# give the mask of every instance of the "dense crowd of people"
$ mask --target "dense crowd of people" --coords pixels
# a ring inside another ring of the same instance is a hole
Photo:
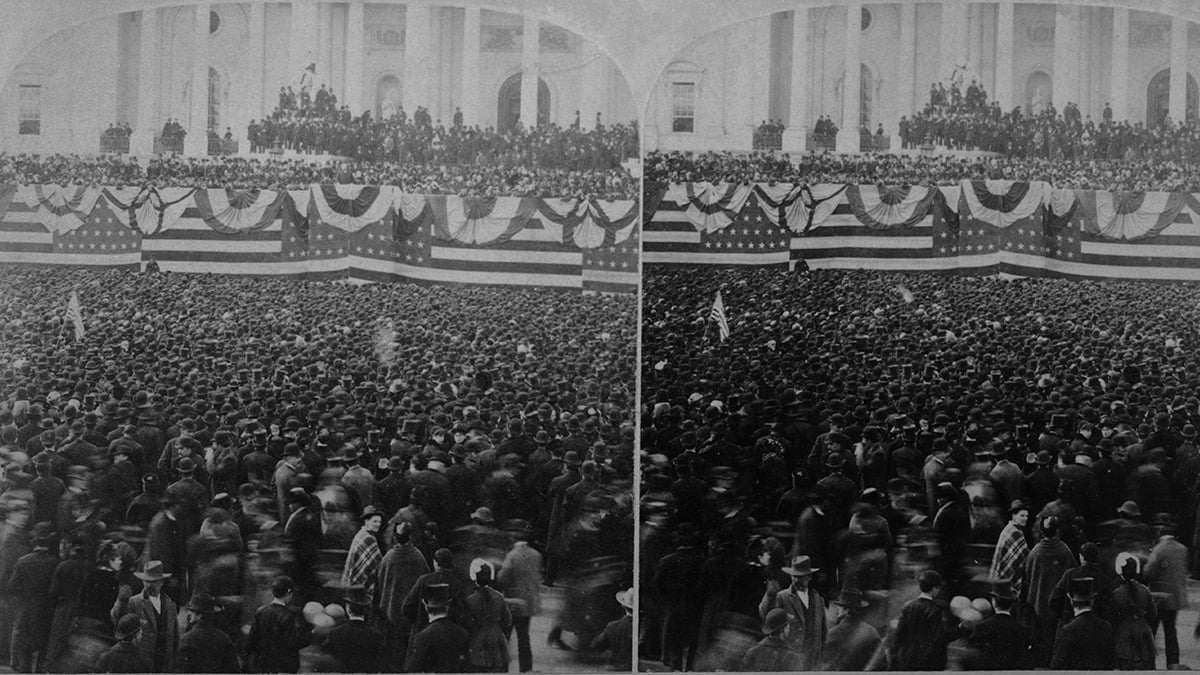
[[[1170,161],[1078,160],[1002,157],[965,157],[941,154],[930,155],[802,153],[758,153],[654,151],[647,153],[644,164],[645,180],[671,182],[767,182],[807,184],[842,183],[933,186],[954,184],[962,180],[1000,179],[1022,181],[1046,181],[1058,188],[1121,191],[1194,191],[1200,188],[1200,167]]]
[[[639,182],[624,168],[601,171],[533,168],[525,166],[429,165],[361,161],[339,162],[292,158],[262,159],[227,156],[198,158],[167,156],[143,162],[133,157],[109,155],[104,156],[0,154],[0,182],[116,186],[127,185],[174,186],[249,189],[302,189],[314,183],[396,185],[411,193],[454,194],[465,196],[523,196],[608,199],[630,199],[638,193]]]
[[[1009,280],[863,271],[650,267],[644,272],[641,401],[641,656],[677,669],[734,670],[1147,669],[1182,666],[1176,618],[1188,605],[1187,581],[1199,578],[1200,451],[1195,441],[1200,420],[1199,285],[1126,281]],[[722,342],[712,307],[719,290],[730,333]],[[1161,631],[1165,655],[1155,648]]]
[[[0,660],[20,672],[498,672],[531,670],[549,654],[530,642],[530,621],[546,622],[551,644],[574,650],[583,668],[629,667],[632,652],[633,432],[635,309],[630,298],[489,287],[344,284],[101,270],[0,269],[7,290],[0,307]],[[78,291],[83,338],[65,316],[71,292]],[[542,609],[549,584],[562,587],[561,610]]]

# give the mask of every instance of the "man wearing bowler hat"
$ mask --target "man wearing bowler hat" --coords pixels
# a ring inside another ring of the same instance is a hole
[[[759,611],[764,620],[771,609],[776,608],[784,609],[787,613],[789,623],[785,639],[792,648],[799,653],[803,670],[815,670],[820,662],[822,649],[828,633],[824,599],[808,584],[817,569],[812,566],[811,558],[806,555],[794,556],[790,566],[782,568],[791,579],[791,584],[788,588],[780,590],[774,580],[768,582],[766,591],[759,605]]]
[[[1081,577],[1071,581],[1067,590],[1073,618],[1059,631],[1050,665],[1054,670],[1113,670],[1118,667],[1114,649],[1115,638],[1112,624],[1093,611],[1096,594],[1093,577]]]
[[[616,593],[615,598],[624,610],[623,616],[608,623],[602,632],[593,639],[590,646],[593,651],[610,651],[609,664],[611,671],[626,672],[632,670],[632,648],[634,640],[632,625],[633,604],[634,590],[630,588]],[[528,672],[529,668],[522,665],[522,672]]]
[[[967,641],[967,646],[972,649],[980,667],[999,670],[1017,670],[1033,668],[1033,632],[1011,614],[1018,598],[1013,590],[1011,580],[996,580],[990,595],[994,614],[976,624]]]
[[[831,626],[822,651],[823,656],[820,669],[830,671],[863,671],[875,653],[881,641],[878,631],[862,619],[862,613],[869,605],[861,591],[857,589],[849,588],[842,590],[830,605],[830,618]]]
[[[763,621],[762,631],[765,637],[761,640],[745,654],[738,669],[742,672],[792,672],[804,669],[802,657],[783,636],[790,623],[787,611],[780,608],[770,609]]]
[[[134,573],[143,583],[142,591],[128,599],[126,611],[139,617],[141,625],[136,642],[140,651],[151,658],[154,667],[152,672],[161,673],[174,672],[176,668],[176,654],[179,640],[176,603],[163,592],[164,583],[172,575],[164,571],[163,563],[158,560],[148,560],[140,571]]]
[[[448,614],[451,601],[451,587],[447,584],[429,584],[422,589],[421,603],[429,619],[429,624],[414,636],[404,663],[404,671],[409,672],[454,673],[466,671],[469,636],[466,630],[449,619]]]
[[[114,633],[118,642],[99,656],[96,671],[100,673],[146,673],[153,671],[154,665],[149,656],[141,652],[134,640],[141,628],[141,620],[136,614],[125,614],[118,622]]]
[[[30,532],[32,551],[20,557],[15,564],[5,592],[11,595],[15,612],[12,637],[12,666],[15,671],[25,673],[44,672],[46,655],[54,611],[54,605],[50,597],[50,588],[58,560],[51,550],[57,536],[49,522],[38,522]]]
[[[181,672],[200,673],[235,673],[241,670],[233,643],[229,636],[216,625],[216,616],[222,609],[213,596],[205,592],[194,592],[185,609],[198,616],[195,622],[179,639],[178,666]]]

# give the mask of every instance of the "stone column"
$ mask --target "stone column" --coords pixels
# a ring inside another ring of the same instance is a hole
[[[540,23],[537,18],[527,15],[524,18],[522,46],[522,67],[520,121],[526,128],[536,126],[538,122],[537,117],[538,106],[537,102],[540,71],[539,64],[540,36]]]
[[[465,12],[463,46],[464,51],[461,65],[462,71],[460,79],[462,90],[460,98],[464,122],[467,126],[484,125],[482,118],[479,74],[481,37],[481,9],[477,7],[466,7]]]
[[[353,115],[358,115],[367,107],[363,100],[364,57],[365,53],[364,42],[364,0],[350,0],[348,6],[346,28],[345,93],[343,102],[347,105]]]
[[[969,70],[977,76],[982,85],[982,14],[983,4],[973,3],[966,6],[967,22],[967,55]],[[970,84],[969,79],[964,84],[964,88]]]
[[[328,90],[332,84],[331,61],[331,4],[318,1],[316,5],[317,31],[317,64],[313,87],[314,98],[317,90],[324,84]]]
[[[810,23],[809,8],[799,7],[793,11],[793,19],[790,116],[783,138],[783,150],[790,152],[802,152],[806,150],[806,139],[809,127],[808,110],[810,104],[809,83],[809,72],[811,65],[809,57],[809,41]]]
[[[1014,34],[1014,3],[1010,0],[1001,0],[998,4],[995,76],[996,86],[994,97],[998,101],[1002,111],[1006,113],[1012,110],[1018,104],[1013,89],[1013,56]]]
[[[130,141],[132,155],[146,155],[152,153],[154,135],[161,129],[163,121],[159,119],[158,102],[159,72],[159,15],[157,9],[146,9],[141,11],[140,32],[140,52],[136,125]]]
[[[1061,113],[1067,103],[1075,99],[1076,85],[1077,85],[1075,67],[1078,56],[1077,16],[1078,8],[1071,6],[1056,6],[1053,73],[1053,89],[1051,101],[1057,111]]]
[[[287,86],[291,86],[299,97],[300,84],[304,77],[308,66],[318,61],[317,48],[316,4],[314,0],[294,0],[291,4],[291,40],[289,45],[291,66],[290,71],[286,75]],[[314,72],[311,79],[317,79]]]
[[[1171,26],[1169,100],[1169,113],[1173,122],[1178,123],[1186,119],[1186,96],[1188,56],[1188,20],[1178,17],[1172,17]]]
[[[605,57],[594,46],[589,44],[584,57],[586,61],[583,70],[580,85],[580,101],[579,108],[581,129],[589,130],[595,127],[595,115],[602,109],[606,87],[607,65]],[[566,123],[573,123],[573,112]],[[607,124],[613,120],[601,120]]]
[[[264,3],[252,3],[249,7],[249,30],[247,50],[247,86],[245,96],[245,123],[251,119],[258,120],[263,117],[264,87],[265,8]],[[245,133],[247,129],[235,130],[235,133]],[[250,149],[247,140],[246,150]]]
[[[210,15],[211,11],[209,3],[197,3],[194,7],[192,76],[190,90],[190,109],[189,122],[185,139],[185,153],[190,156],[205,156],[207,152],[207,136],[209,104],[209,47]]]
[[[941,33],[939,67],[939,77],[948,83],[951,76],[955,70],[959,61],[967,59],[967,7],[965,3],[958,0],[944,0],[941,5]]]
[[[862,2],[852,2],[846,6],[846,16],[843,66],[844,70],[842,85],[842,114],[836,144],[837,151],[841,153],[854,153],[860,151],[859,121],[860,117],[861,58],[861,24]]]
[[[1129,9],[1113,8],[1113,18],[1111,80],[1108,102],[1112,105],[1114,121],[1123,121],[1129,119],[1128,106],[1129,40]]]
[[[426,5],[408,4],[406,8],[404,63],[403,103],[407,116],[411,120],[419,105],[429,107],[430,50],[432,43],[430,32],[431,20],[431,9]]]

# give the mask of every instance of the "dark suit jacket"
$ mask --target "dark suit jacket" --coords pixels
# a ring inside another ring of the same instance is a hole
[[[1114,650],[1114,631],[1112,625],[1092,612],[1087,612],[1076,617],[1060,631],[1056,640],[1050,668],[1057,670],[1112,670],[1118,667]]]
[[[324,649],[337,658],[343,672],[352,673],[375,673],[381,671],[382,661],[383,634],[367,625],[365,621],[351,620],[332,629],[326,638]]]
[[[768,636],[762,640],[748,651],[743,658],[738,670],[744,672],[790,672],[802,670],[803,665],[801,655],[791,648],[786,641],[777,636]]]
[[[183,635],[179,642],[178,665],[182,672],[197,673],[237,673],[241,670],[232,641],[228,635],[210,623],[208,619],[202,619],[200,623]]]
[[[405,672],[455,673],[469,670],[467,660],[469,637],[466,630],[447,618],[442,618],[435,621],[415,635],[409,647],[404,667]]]
[[[978,650],[979,666],[991,670],[1015,670],[1032,669],[1035,664],[1032,658],[1033,635],[1031,630],[1008,614],[997,614],[978,623],[967,641],[967,645]]]
[[[891,662],[893,670],[943,670],[946,664],[946,647],[948,639],[943,609],[934,602],[924,598],[918,598],[905,605],[901,611],[896,630]]]
[[[99,658],[96,672],[103,673],[150,673],[153,669],[153,662],[145,655],[130,641],[122,641],[105,651]]]
[[[253,658],[252,667],[255,672],[270,673],[278,672],[291,673],[297,672],[300,664],[299,651],[307,641],[307,630],[302,627],[302,621],[290,608],[270,602],[256,610],[246,642],[246,654]]]

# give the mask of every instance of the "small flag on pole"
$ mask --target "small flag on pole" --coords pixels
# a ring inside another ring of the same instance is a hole
[[[73,290],[68,303],[66,315],[66,319],[72,323],[74,327],[75,341],[80,341],[84,338],[85,332],[82,316],[82,311],[80,302],[76,291]]]
[[[717,291],[710,314],[710,319],[714,320],[718,323],[720,339],[723,343],[729,337],[730,331],[725,309],[720,291]]]
[[[915,298],[914,294],[904,285],[898,285],[894,288],[900,295],[903,301],[907,304],[911,304]]]

